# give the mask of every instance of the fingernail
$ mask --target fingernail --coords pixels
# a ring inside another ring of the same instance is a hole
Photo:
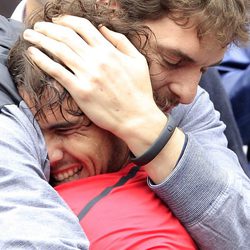
[[[27,51],[29,55],[34,55],[34,53],[35,53],[37,49],[34,47],[32,46],[28,48]]]
[[[42,22],[38,22],[34,24],[34,30],[39,30],[41,28],[42,24]]]
[[[28,39],[33,37],[33,33],[34,31],[30,29],[26,29],[23,33],[23,37],[24,39]]]
[[[56,16],[58,17],[53,17],[52,20],[52,22],[56,22],[61,19],[59,18],[62,16]]]

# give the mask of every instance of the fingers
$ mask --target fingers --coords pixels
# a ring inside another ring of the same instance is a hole
[[[77,67],[82,58],[72,51],[72,49],[62,42],[59,42],[38,32],[31,30],[26,30],[23,35],[25,39],[39,47],[41,47],[48,51],[52,54],[57,58],[64,62],[66,66],[72,69],[72,70]]]
[[[102,34],[109,42],[113,44],[113,46],[119,50],[121,52],[129,56],[136,56],[141,55],[139,51],[136,48],[128,39],[125,35],[112,31],[106,27],[104,26],[103,26],[99,29]]]
[[[142,54],[138,51],[135,47],[124,35],[110,30],[107,27],[103,26],[98,30],[89,20],[83,18],[72,16],[67,16],[67,15],[52,19],[54,23],[46,22],[39,22],[34,25],[34,30],[44,35],[44,37],[40,36],[40,39],[35,39],[31,40],[30,37],[26,36],[26,30],[24,33],[24,38],[37,45],[39,45],[47,49],[53,53],[48,47],[53,48],[51,47],[55,46],[55,52],[57,47],[55,41],[60,42],[58,49],[65,45],[81,57],[84,58],[86,54],[86,50],[89,45],[93,48],[101,48],[104,50],[109,50],[115,52],[114,47],[120,52],[129,56],[136,57]]]
[[[63,26],[48,22],[39,22],[34,25],[34,30],[52,39],[63,43],[69,47],[76,53],[81,56],[83,56],[85,51],[84,48],[86,48],[87,44],[78,34],[71,29]]]
[[[74,89],[74,86],[77,86],[77,84],[74,84],[76,80],[76,78],[71,72],[64,68],[61,64],[57,63],[51,59],[46,55],[40,51],[40,50],[34,47],[29,47],[28,49],[28,53],[29,55],[36,65],[49,75],[54,79],[59,82],[67,89],[69,89],[69,87]]]
[[[93,24],[88,20],[87,19],[74,16],[65,15],[65,16],[58,17],[53,19],[53,23],[59,24],[64,26],[70,28],[80,35],[90,46],[108,46],[110,47],[111,45],[103,36]]]
[[[112,31],[103,25],[99,29],[95,28],[93,24],[87,19],[73,16],[66,15],[53,19],[53,22],[70,28],[76,32],[90,45],[94,47],[101,46],[108,46],[112,45],[116,48],[121,52],[127,55],[131,56],[136,55],[137,57],[140,53],[130,41],[129,41],[127,37],[122,34]]]

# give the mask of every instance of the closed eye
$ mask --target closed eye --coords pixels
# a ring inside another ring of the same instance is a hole
[[[172,60],[168,58],[163,58],[162,61],[162,65],[171,69],[173,69],[179,66],[181,66],[179,65],[183,62],[182,61],[181,59],[177,61],[176,60]]]
[[[82,124],[72,124],[71,126],[67,125],[69,126],[62,127],[58,127],[54,130],[56,134],[63,135],[69,135],[79,132],[77,131],[83,127]]]

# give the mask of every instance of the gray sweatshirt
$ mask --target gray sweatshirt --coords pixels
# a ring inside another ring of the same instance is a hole
[[[149,180],[149,185],[165,202],[188,230],[201,249],[228,249],[250,249],[250,198],[250,182],[243,172],[235,154],[227,148],[227,142],[223,132],[226,126],[219,120],[219,114],[215,111],[207,93],[199,87],[195,101],[189,105],[180,105],[171,112],[178,124],[188,136],[187,144],[182,156],[172,174],[160,185],[153,185]],[[83,249],[87,246],[87,242],[76,218],[57,194],[48,184],[49,168],[45,144],[42,134],[29,109],[16,92],[5,66],[6,52],[15,38],[11,32],[13,24],[2,18],[0,22],[0,70],[1,74],[0,83],[0,219],[1,232],[0,237],[0,249],[16,248],[33,249]]]
[[[20,32],[21,26],[15,22],[11,22],[0,16],[0,127],[0,229],[0,249],[6,250],[9,249],[37,249],[42,250],[51,249],[55,250],[88,249],[89,243],[78,221],[78,219],[53,188],[48,184],[49,172],[49,163],[47,159],[47,151],[42,133],[31,112],[18,95],[5,66],[6,58],[9,49],[16,37]]]

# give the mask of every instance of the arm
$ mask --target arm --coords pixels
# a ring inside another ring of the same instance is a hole
[[[180,121],[179,126],[184,128],[183,129],[188,136],[188,142],[182,157],[179,161],[175,169],[165,181],[158,185],[154,185],[149,181],[150,187],[162,198],[188,230],[201,249],[240,249],[238,248],[247,249],[250,243],[248,237],[250,230],[248,223],[250,203],[250,193],[249,195],[250,184],[249,179],[244,175],[236,157],[231,151],[226,148],[227,143],[223,133],[225,127],[219,120],[219,115],[215,112],[207,94],[203,91],[199,90],[198,94],[194,102],[190,105],[177,107],[173,112],[176,120]]]
[[[20,249],[88,249],[88,243],[76,217],[61,199],[54,189],[48,184],[47,180],[49,173],[49,165],[46,156],[46,149],[41,132],[37,124],[33,125],[33,117],[26,105],[22,102],[19,109],[16,105],[9,105],[2,108],[0,115],[0,177],[0,216],[1,232],[0,249],[6,249],[13,248]]]

